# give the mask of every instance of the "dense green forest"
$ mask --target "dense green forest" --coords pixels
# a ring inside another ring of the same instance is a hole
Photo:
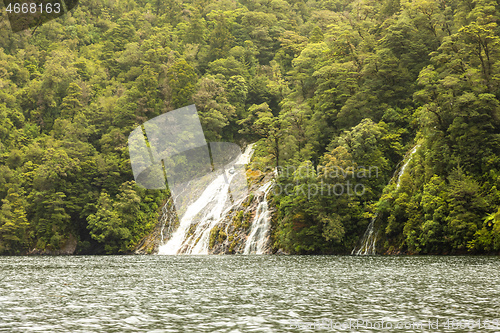
[[[30,30],[14,33],[5,24],[0,31],[0,254],[22,254],[32,249],[56,251],[72,237],[78,241],[77,253],[127,253],[153,228],[169,191],[143,190],[134,183],[127,148],[128,134],[139,125],[164,112],[195,103],[208,141],[258,142],[252,168],[281,170],[276,184],[290,189],[291,195],[275,192],[272,201],[278,211],[273,219],[273,247],[291,253],[349,253],[361,237],[371,219],[377,212],[381,253],[488,253],[500,251],[500,61],[499,1],[488,0],[238,0],[82,0],[69,14]],[[311,195],[310,190],[345,183],[350,180],[363,187],[363,195],[334,195],[321,190]],[[397,187],[393,178],[414,146],[416,151]],[[360,168],[375,168],[377,173],[359,176]],[[334,176],[327,171],[336,168],[343,171]]]

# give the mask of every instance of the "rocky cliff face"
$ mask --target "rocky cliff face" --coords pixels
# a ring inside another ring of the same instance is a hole
[[[212,230],[210,237],[210,254],[241,254],[245,253],[245,249],[252,227],[252,223],[256,223],[255,218],[258,213],[258,208],[261,202],[265,200],[270,194],[262,191],[260,186],[256,186],[251,188],[250,194],[241,204],[237,206],[228,214],[225,217],[217,227]],[[272,253],[271,234],[270,230],[268,230],[265,241],[265,245],[263,250],[263,254],[268,254]],[[266,183],[271,177],[262,175],[258,184]],[[270,207],[268,211],[270,220],[275,211],[274,207]]]
[[[150,234],[143,238],[136,248],[133,252],[136,254],[154,254],[158,253],[159,246],[168,240],[171,235],[172,231],[178,226],[179,220],[172,201],[171,197],[163,206],[161,213],[159,214],[158,221],[154,229]]]
[[[26,254],[29,255],[74,255],[77,247],[77,240],[71,233],[68,238],[64,240],[63,244],[60,249],[56,250],[44,249],[45,250],[37,249],[33,249]]]
[[[274,175],[271,172],[266,174],[256,170],[247,170],[247,178],[249,182],[249,192],[245,199],[239,204],[233,207],[210,232],[209,251],[210,254],[242,254],[244,250],[259,204],[264,200],[266,193],[261,190],[262,185],[270,181]],[[158,253],[159,246],[168,240],[179,223],[179,220],[171,200],[164,205],[155,229],[139,243],[134,252],[137,254],[154,254]],[[263,253],[271,253],[272,251],[270,238],[271,232],[268,232]],[[271,220],[275,212],[275,209],[270,204],[268,212]],[[272,191],[266,194],[268,198],[272,195]]]

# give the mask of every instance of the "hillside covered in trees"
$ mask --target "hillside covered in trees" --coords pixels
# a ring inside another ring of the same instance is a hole
[[[277,209],[272,228],[273,247],[291,253],[349,253],[358,242],[371,219],[377,213],[380,253],[488,253],[500,251],[500,57],[499,2],[491,0],[237,0],[81,0],[74,11],[35,29],[14,33],[4,24],[0,32],[0,254],[21,254],[34,249],[56,251],[70,239],[78,241],[77,253],[127,253],[153,228],[169,191],[143,190],[133,182],[126,140],[132,130],[154,116],[193,103],[197,106],[207,141],[258,142],[252,168],[281,170],[276,184],[290,192],[276,192],[272,200]],[[335,194],[320,189],[351,181],[363,187],[363,195]],[[413,147],[415,151],[397,187],[393,178]],[[371,168],[378,173],[359,175],[360,168]],[[342,172],[332,175],[333,168]]]

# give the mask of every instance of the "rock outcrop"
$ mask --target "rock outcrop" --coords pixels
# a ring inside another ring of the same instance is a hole
[[[31,255],[74,255],[78,244],[77,240],[74,236],[70,234],[68,238],[64,242],[60,249],[55,250],[47,249],[42,250],[40,249],[33,249],[26,254]]]
[[[209,254],[238,254],[244,252],[245,245],[251,229],[251,224],[254,219],[258,205],[264,198],[265,193],[260,190],[261,186],[273,178],[273,173],[264,173],[258,170],[247,170],[247,176],[249,183],[249,193],[241,203],[237,205],[227,214],[223,218],[211,231],[210,235],[209,250]],[[160,245],[166,243],[179,223],[178,217],[171,199],[164,205],[157,224],[151,233],[141,240],[134,251],[135,254],[157,254]],[[264,253],[272,253],[271,247],[270,234],[269,232]],[[274,207],[270,207],[269,212],[272,216],[275,212]],[[272,190],[268,195],[268,197],[272,195]]]

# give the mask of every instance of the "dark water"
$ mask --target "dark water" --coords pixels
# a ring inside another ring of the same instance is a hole
[[[500,257],[349,257],[327,256],[308,257],[298,256],[82,256],[78,257],[0,257],[0,331],[27,332],[283,332],[347,331],[366,332],[374,331],[427,332],[500,331],[493,321],[500,319]],[[423,326],[419,329],[401,326],[406,322],[423,323],[430,321],[434,326]],[[382,319],[386,329],[377,329]]]

